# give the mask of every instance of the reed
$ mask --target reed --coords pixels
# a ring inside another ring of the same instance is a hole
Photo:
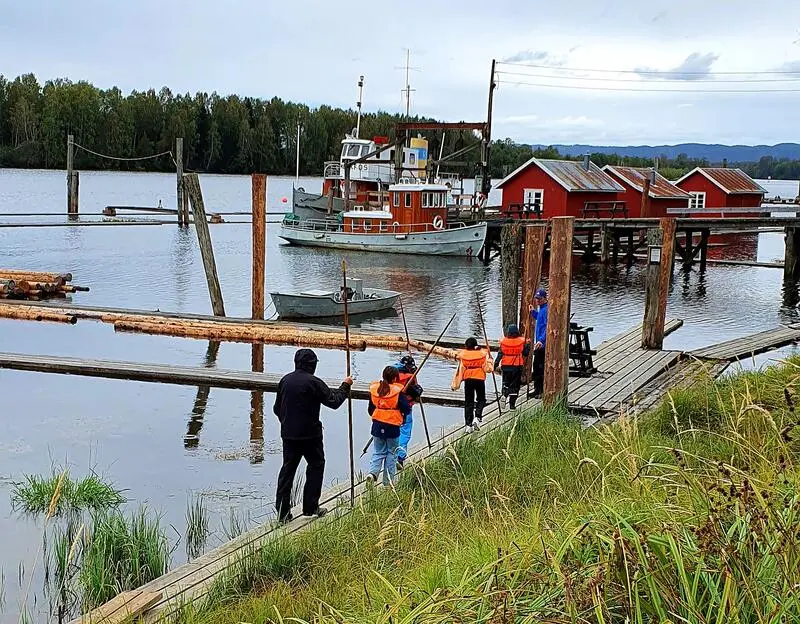
[[[187,504],[186,517],[187,528],[186,531],[185,546],[188,559],[190,560],[195,558],[203,552],[209,536],[209,517],[208,510],[202,495],[197,495],[190,498]]]
[[[77,512],[85,510],[98,510],[116,507],[125,502],[122,493],[96,475],[91,474],[79,480],[70,479],[68,471],[54,472],[49,476],[26,475],[24,481],[13,485],[11,496],[12,508],[31,514],[46,513],[50,516],[57,516],[67,512]]]

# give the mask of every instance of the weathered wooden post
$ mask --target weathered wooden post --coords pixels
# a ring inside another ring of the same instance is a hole
[[[67,138],[67,214],[71,216],[77,216],[79,212],[79,176],[78,172],[74,170],[74,136],[70,133]]]
[[[661,349],[663,344],[667,302],[674,258],[676,219],[665,217],[660,220],[660,230],[652,230],[648,231],[649,245],[648,250],[647,289],[641,346],[646,349]],[[656,236],[650,240],[651,233],[660,233],[660,237]]]
[[[699,268],[700,272],[705,272],[706,270],[708,251],[710,231],[708,228],[701,230],[700,251],[700,266]]]
[[[642,193],[641,204],[641,217],[644,218],[649,217],[650,211],[650,197],[651,179],[650,175],[647,175],[644,180]]]
[[[522,241],[522,229],[520,221],[504,224],[501,233],[501,285],[502,307],[502,321],[504,330],[510,324],[517,324],[520,267],[520,260]]]
[[[175,139],[176,186],[176,203],[178,223],[179,226],[185,226],[189,223],[187,206],[185,204],[183,182],[183,138],[179,137]]]
[[[264,320],[265,294],[264,290],[265,284],[265,245],[266,223],[266,174],[252,174],[251,180],[252,200],[252,319],[257,320]]]
[[[785,227],[785,247],[784,270],[784,280],[797,281],[800,277],[800,259],[798,256],[800,253],[800,228],[796,227]]]
[[[533,296],[538,287],[541,280],[541,274],[547,230],[547,224],[537,224],[524,227],[524,254],[522,272],[522,282],[519,317],[520,321],[520,332],[525,336],[533,338],[531,318],[528,307],[533,303]],[[533,355],[532,350],[527,359],[523,373],[523,383],[527,383],[531,376]]]
[[[608,229],[607,225],[603,224],[600,229],[600,256],[602,264],[608,264],[610,257],[610,243],[609,238]]]
[[[217,316],[225,316],[224,304],[215,262],[212,243],[203,201],[198,175],[193,173],[184,175],[184,186],[192,205],[194,221],[209,291],[212,306],[213,314]]]
[[[545,404],[551,405],[562,401],[567,402],[569,365],[568,357],[571,284],[572,247],[574,226],[574,217],[557,217],[552,219],[548,302],[549,302],[547,333],[545,352],[545,371],[543,400]]]

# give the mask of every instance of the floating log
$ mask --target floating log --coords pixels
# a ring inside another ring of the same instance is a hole
[[[57,282],[63,283],[72,281],[73,277],[71,273],[34,272],[33,271],[11,270],[0,269],[0,280],[8,279],[15,280],[25,280],[37,282]]]
[[[13,316],[6,316],[6,318],[13,318],[19,320],[44,321],[56,322],[73,324],[77,323],[77,316],[65,312],[61,310],[51,310],[45,307],[39,307],[33,306],[29,307],[17,306],[2,306],[11,308],[15,311]]]
[[[57,273],[37,272],[13,270],[0,270],[0,298],[9,299],[45,299],[49,297],[63,298],[68,293],[90,290],[89,288],[73,285],[68,283],[72,278],[72,274],[68,273],[61,274]]]

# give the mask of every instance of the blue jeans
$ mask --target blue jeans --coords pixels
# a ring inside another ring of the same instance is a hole
[[[405,418],[401,426],[397,454],[398,458],[403,462],[407,456],[407,451],[412,435],[413,421],[412,412],[403,417]]]
[[[388,485],[394,478],[396,474],[396,464],[399,438],[381,438],[373,435],[373,453],[370,465],[369,472],[377,477],[383,472],[383,485]]]

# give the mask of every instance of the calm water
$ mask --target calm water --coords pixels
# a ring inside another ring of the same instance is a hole
[[[176,528],[169,538],[176,543],[185,530],[185,506],[190,493],[202,493],[214,514],[211,546],[223,539],[219,526],[232,509],[257,521],[271,511],[280,453],[277,422],[272,413],[272,395],[265,395],[263,421],[251,409],[251,393],[107,380],[0,370],[3,434],[0,438],[0,557],[5,605],[0,621],[15,621],[41,539],[41,527],[11,512],[9,501],[11,483],[30,473],[49,473],[52,466],[69,467],[75,476],[94,470],[124,489],[133,506],[146,502]],[[202,313],[211,313],[195,232],[168,225],[125,227],[0,228],[0,267],[73,272],[75,283],[91,287],[91,292],[74,295],[74,303]],[[499,268],[495,262],[487,268],[474,260],[347,253],[349,272],[370,286],[403,291],[410,333],[438,334],[454,311],[459,314],[447,333],[464,336],[481,332],[474,297],[481,299],[490,335],[500,334]],[[782,270],[761,268],[711,266],[705,275],[676,273],[667,316],[683,318],[686,325],[667,339],[667,348],[692,348],[798,320],[796,291],[783,292]],[[111,326],[82,320],[75,327],[0,320],[0,350],[243,369],[250,367],[250,345],[223,343],[215,358],[206,341],[114,333]],[[594,327],[594,344],[642,321],[644,284],[643,267],[576,266],[572,299],[575,320]],[[175,179],[173,175],[81,173],[81,212],[98,214],[105,205],[174,205]],[[267,291],[338,284],[342,253],[286,247],[276,238],[277,224],[267,226]],[[63,213],[65,200],[64,172],[0,170],[0,224],[25,221],[11,212]],[[247,316],[250,310],[250,225],[230,223],[211,227],[227,314]],[[208,175],[200,178],[208,211],[245,211],[250,209],[250,178]],[[783,259],[782,232],[720,240],[727,246],[714,248],[712,256],[770,260]],[[327,483],[348,477],[346,409],[326,413]],[[352,356],[355,378],[370,381],[399,354],[371,351]],[[278,212],[288,207],[280,200],[291,197],[292,178],[269,178],[268,210]],[[344,353],[318,349],[320,375],[336,379],[345,375]],[[267,346],[266,371],[290,371],[294,348]],[[453,367],[433,360],[423,373],[423,385],[448,385]],[[460,410],[430,406],[426,411],[432,431],[461,419]],[[358,445],[370,435],[365,403],[355,403],[356,440]],[[397,314],[362,322],[363,326],[402,333],[402,323]],[[772,194],[790,196],[798,183],[762,182]],[[301,179],[306,191],[321,188],[320,179]],[[38,620],[46,618],[46,601],[38,595]],[[786,350],[758,358],[754,365],[779,358]],[[39,216],[27,221],[64,221],[63,216]],[[175,551],[176,563],[185,556],[182,540]],[[415,440],[424,434],[418,425]]]

